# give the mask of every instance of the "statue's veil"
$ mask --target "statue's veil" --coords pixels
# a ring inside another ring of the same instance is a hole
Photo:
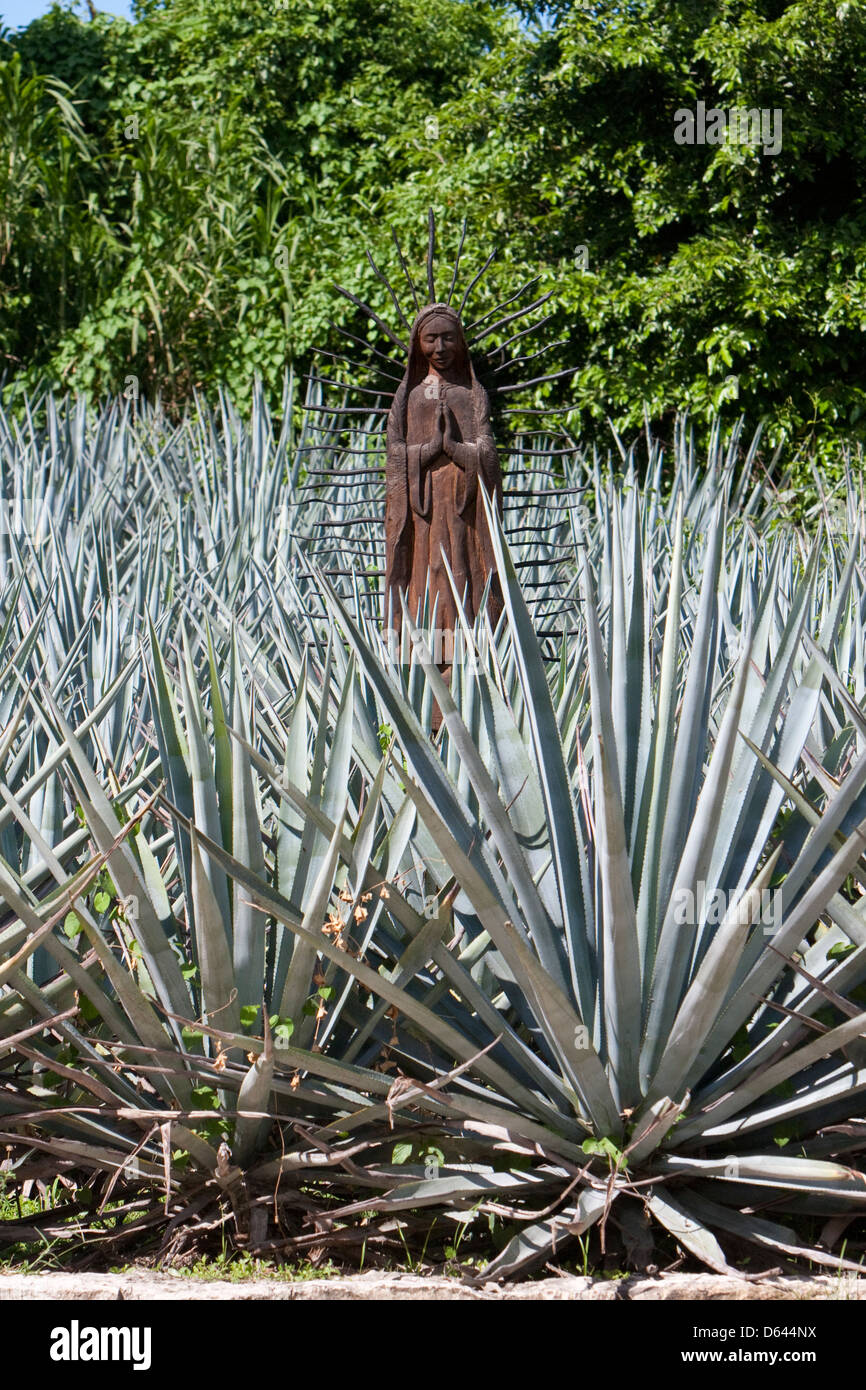
[[[420,344],[421,328],[430,318],[440,316],[450,318],[458,331],[458,344],[454,370],[458,375],[461,383],[475,392],[478,385],[472,365],[461,321],[455,309],[444,303],[435,303],[423,307],[417,314],[412,326],[406,372],[395,394],[393,404],[393,421],[398,427],[398,437],[405,441],[408,400],[411,391],[427,377],[428,365]]]

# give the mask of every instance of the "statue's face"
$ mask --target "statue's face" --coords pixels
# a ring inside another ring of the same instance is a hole
[[[451,318],[444,315],[435,315],[423,325],[420,335],[420,347],[427,361],[437,372],[447,371],[454,364],[459,342],[459,330]]]

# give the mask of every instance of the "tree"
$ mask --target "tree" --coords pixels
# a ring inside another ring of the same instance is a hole
[[[364,249],[393,271],[392,230],[418,257],[429,204],[439,215],[443,258],[454,253],[462,217],[470,218],[469,258],[499,246],[499,260],[475,301],[479,312],[532,275],[555,292],[560,366],[579,364],[573,383],[541,389],[579,407],[574,424],[632,430],[642,424],[644,401],[660,429],[677,406],[706,421],[718,407],[767,418],[770,441],[862,440],[866,413],[861,347],[866,315],[866,216],[862,192],[866,4],[761,0],[638,0],[514,8],[481,0],[331,0],[143,1],[136,24],[100,19],[88,25],[57,8],[11,43],[42,83],[58,77],[74,88],[80,138],[52,126],[39,137],[66,199],[62,236],[44,197],[17,210],[30,260],[10,259],[0,270],[3,322],[20,363],[21,380],[52,379],[96,390],[114,389],[127,373],[181,402],[192,387],[225,382],[243,396],[257,372],[275,393],[288,360],[301,365],[354,311],[333,292],[334,279],[392,313]],[[779,152],[743,141],[726,120],[732,108],[781,113]],[[677,111],[722,111],[728,136],[720,144],[676,142]],[[63,292],[64,322],[47,310],[62,280],[62,243],[81,267],[80,293]],[[46,304],[23,322],[36,281],[45,286]]]

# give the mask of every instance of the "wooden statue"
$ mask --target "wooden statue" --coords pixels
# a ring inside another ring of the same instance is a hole
[[[386,628],[397,633],[402,626],[401,591],[405,593],[412,625],[424,613],[425,596],[441,644],[441,655],[433,653],[445,676],[449,676],[457,618],[455,587],[470,621],[479,613],[487,580],[492,575],[487,611],[494,626],[504,606],[481,494],[482,484],[499,510],[502,505],[502,476],[491,428],[489,397],[475,376],[459,314],[446,303],[433,303],[421,309],[412,326],[406,372],[394,396],[387,423],[385,530],[386,548]]]

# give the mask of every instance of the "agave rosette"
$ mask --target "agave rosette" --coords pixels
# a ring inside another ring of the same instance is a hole
[[[757,456],[716,434],[703,467],[682,427],[668,478],[658,445],[641,466],[625,450],[619,482],[582,450],[527,467],[519,505],[494,526],[507,611],[498,632],[465,624],[449,691],[420,639],[401,666],[381,641],[378,536],[325,524],[381,502],[378,473],[316,481],[329,421],[315,410],[276,431],[260,398],[248,423],[224,399],[217,417],[202,406],[178,427],[147,411],[94,418],[49,406],[47,427],[4,425],[4,497],[59,491],[36,526],[7,534],[2,632],[3,806],[0,810],[0,1128],[21,1172],[89,1169],[100,1176],[102,1200],[152,1187],[171,1216],[220,1201],[246,1238],[263,1242],[260,1212],[276,1178],[289,1228],[270,1242],[288,1252],[322,1241],[306,1181],[313,1174],[332,1199],[328,1229],[346,1253],[362,1248],[359,1212],[377,1212],[373,1242],[427,1229],[437,1212],[457,1222],[510,1211],[515,1228],[485,1276],[510,1276],[598,1222],[630,1230],[648,1214],[710,1268],[730,1269],[724,1246],[746,1239],[779,1256],[803,1255],[802,1220],[860,1212],[864,1009],[866,760],[859,492],[849,478],[847,531],[793,527]],[[812,1242],[807,1256],[837,1268],[840,1256]],[[430,734],[434,701],[444,713],[441,734]]]

